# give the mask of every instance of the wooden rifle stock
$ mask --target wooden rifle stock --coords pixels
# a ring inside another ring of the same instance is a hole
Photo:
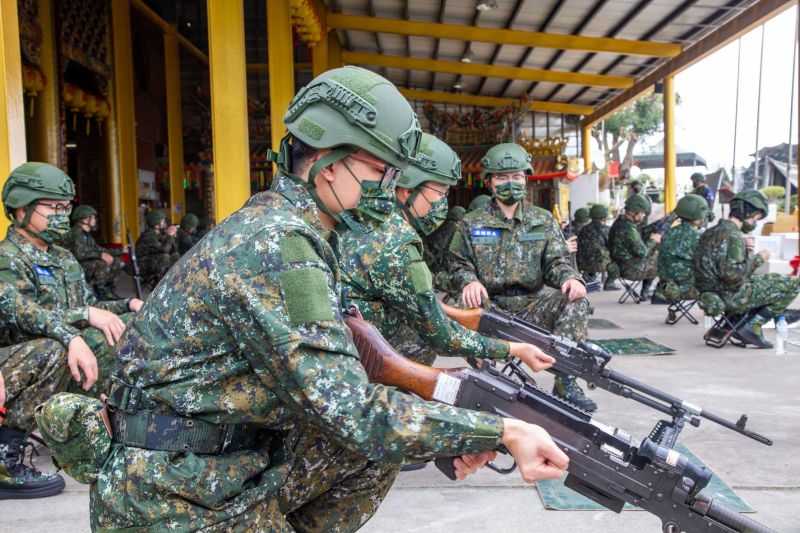
[[[479,326],[483,310],[481,308],[463,309],[448,305],[440,302],[441,307],[443,308],[447,317],[457,322],[464,327],[474,331],[478,331]]]
[[[368,375],[370,382],[397,387],[413,393],[425,400],[432,400],[439,373],[458,373],[459,369],[439,369],[426,366],[410,360],[399,353],[390,345],[373,324],[361,318],[349,316],[345,321],[353,334],[355,344],[358,351],[361,363]]]

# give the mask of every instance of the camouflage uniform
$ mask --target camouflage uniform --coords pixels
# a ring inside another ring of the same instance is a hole
[[[459,206],[455,206],[449,210],[446,221],[435,231],[423,239],[426,251],[425,257],[428,267],[434,275],[440,271],[447,271],[447,266],[445,261],[448,248],[453,236],[457,230],[459,224],[465,214],[465,210]]]
[[[196,233],[190,233],[182,227],[178,229],[176,237],[178,253],[182,255],[189,251],[199,240]]]
[[[136,244],[136,254],[142,278],[146,278],[153,277],[160,280],[173,264],[177,261],[179,256],[175,237],[163,233],[157,233],[152,227],[148,227],[141,235]]]
[[[370,385],[340,313],[340,281],[335,251],[327,240],[336,236],[323,228],[306,185],[279,172],[270,190],[258,194],[214,229],[164,277],[122,338],[118,375],[125,382],[142,389],[142,408],[160,413],[198,418],[214,424],[255,424],[263,428],[261,442],[250,449],[218,455],[160,451],[114,444],[91,492],[92,527],[114,529],[241,531],[353,531],[370,518],[388,489],[400,464],[407,459],[423,459],[493,450],[498,444],[503,422],[499,417],[425,402],[388,386]]]
[[[98,295],[105,297],[105,287],[113,288],[116,284],[117,277],[122,267],[120,260],[115,256],[110,266],[100,257],[103,252],[114,255],[112,252],[99,245],[92,236],[81,228],[79,224],[74,224],[71,230],[70,236],[65,245],[75,257],[82,267],[87,281],[96,291]]]
[[[590,273],[597,273],[606,272],[607,267],[611,259],[608,247],[609,232],[610,228],[601,220],[594,220],[582,229],[578,235],[578,249],[576,255],[578,268],[581,272]]]
[[[714,292],[721,296],[726,305],[726,311],[730,313],[740,313],[764,306],[774,316],[781,315],[786,308],[800,293],[800,278],[774,274],[756,275],[752,273],[765,262],[760,254],[749,255],[743,234],[734,222],[724,218],[715,226],[705,231],[699,239],[694,258],[695,285],[700,292]]]
[[[612,260],[618,265],[622,278],[632,280],[649,280],[657,276],[658,262],[658,244],[654,241],[649,239],[645,242],[639,227],[636,223],[630,220],[624,214],[619,216],[612,226],[609,232],[609,247]]]
[[[21,295],[36,303],[45,310],[62,312],[64,322],[82,329],[81,334],[97,359],[100,378],[89,392],[96,395],[108,390],[108,381],[115,365],[115,348],[108,344],[103,333],[99,330],[88,326],[88,310],[90,306],[107,310],[119,315],[126,322],[131,316],[123,314],[128,312],[128,300],[98,301],[85,279],[81,266],[68,250],[52,244],[46,252],[38,249],[11,227],[8,231],[6,239],[0,242],[0,279],[12,284]],[[17,344],[34,338],[28,333],[16,328],[5,328],[3,337],[6,344]],[[70,386],[76,393],[82,391],[74,381]]]
[[[431,274],[421,257],[422,243],[418,235],[405,220],[397,207],[376,230],[359,235],[351,231],[342,232],[340,239],[340,266],[343,286],[349,302],[358,306],[365,319],[373,323],[395,348],[400,341],[406,341],[404,355],[426,365],[432,365],[437,355],[462,356],[474,365],[476,360],[485,357],[503,359],[508,356],[509,346],[507,342],[488,338],[465,328],[447,318],[432,288]]]
[[[689,221],[684,221],[679,225],[669,229],[662,238],[658,254],[658,275],[660,279],[657,291],[660,295],[664,295],[668,300],[687,299],[697,299],[697,293],[694,286],[693,257],[701,234]],[[665,294],[664,289],[668,281],[676,284],[677,294]]]

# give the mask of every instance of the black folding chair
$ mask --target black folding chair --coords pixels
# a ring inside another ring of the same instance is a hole
[[[637,290],[641,284],[641,280],[627,280],[620,277],[619,280],[623,287],[623,293],[618,300],[618,303],[623,304],[630,298],[632,299],[634,303],[638,304],[642,301],[641,294]]]
[[[691,314],[691,310],[697,302],[696,300],[679,300],[670,304],[668,308],[668,314],[665,323],[669,325],[673,325],[680,321],[684,316],[690,322],[695,325],[699,323],[697,319]]]

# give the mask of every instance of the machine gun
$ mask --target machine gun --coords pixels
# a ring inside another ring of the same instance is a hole
[[[644,239],[655,233],[663,236],[672,226],[674,222],[678,219],[678,215],[673,211],[660,219],[646,226],[642,230],[642,235]]]
[[[136,255],[135,245],[132,239],[130,229],[128,222],[127,215],[125,215],[124,218],[126,230],[126,236],[131,266],[132,276],[135,284],[136,296],[139,300],[143,298],[143,293],[141,283],[141,274]]]
[[[617,395],[637,401],[671,417],[671,420],[660,420],[649,436],[654,442],[667,448],[673,447],[686,422],[695,427],[700,425],[701,417],[767,445],[773,445],[771,440],[746,428],[748,417],[743,414],[737,422],[729,421],[698,406],[613,370],[608,365],[612,358],[606,351],[590,342],[584,341],[577,343],[519,319],[494,308],[490,310],[478,308],[467,310],[441,304],[448,317],[465,327],[485,335],[510,341],[528,343],[536,346],[546,353],[554,357],[556,361],[549,371],[558,375],[572,375],[585,380],[589,389],[601,388]],[[528,379],[527,374],[518,359],[513,358],[505,365],[504,372],[523,380]]]
[[[347,323],[353,333],[361,361],[371,381],[405,389],[427,400],[433,400],[462,408],[483,411],[521,420],[543,427],[570,459],[565,486],[618,513],[627,502],[660,517],[664,533],[732,533],[736,532],[767,533],[769,528],[728,508],[702,491],[714,474],[707,468],[693,464],[688,458],[647,438],[638,444],[622,429],[610,427],[593,420],[591,415],[541,389],[525,376],[507,376],[496,369],[490,361],[484,361],[479,370],[465,369],[436,369],[410,361],[395,351],[372,324],[356,317],[348,317]],[[455,476],[452,458],[438,458],[435,465],[453,480]],[[504,474],[512,472],[514,467],[504,469],[490,463],[489,468]]]

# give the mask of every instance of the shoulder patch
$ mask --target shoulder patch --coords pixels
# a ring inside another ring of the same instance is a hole
[[[420,261],[422,258],[420,253],[416,246],[408,246],[408,253],[410,261]]]
[[[285,271],[280,273],[280,283],[291,324],[295,326],[309,323],[333,320],[334,316],[328,297],[328,284],[326,274],[320,268],[298,268],[293,270]]]
[[[12,264],[11,258],[4,256],[0,255],[0,270],[6,270],[10,268]]]
[[[426,264],[422,261],[417,261],[409,264],[409,272],[414,289],[417,294],[432,291],[432,276]]]
[[[728,258],[732,260],[737,262],[741,262],[745,260],[744,245],[744,241],[741,239],[737,239],[735,238],[730,241],[728,251]]]
[[[283,263],[294,263],[306,261],[317,262],[322,261],[307,239],[301,236],[295,236],[293,237],[287,237],[281,240],[279,244]]]

